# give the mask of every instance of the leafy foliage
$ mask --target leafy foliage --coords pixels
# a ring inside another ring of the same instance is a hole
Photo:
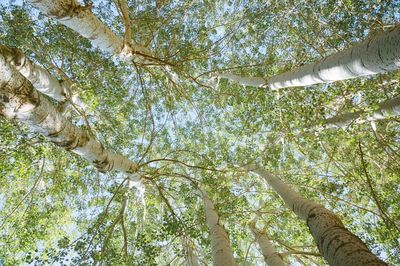
[[[260,266],[263,261],[247,223],[255,217],[276,245],[279,252],[295,251],[318,252],[305,224],[298,220],[277,195],[262,180],[241,171],[238,166],[251,162],[257,162],[293,186],[306,197],[322,203],[341,217],[348,228],[359,236],[377,254],[389,263],[399,264],[400,208],[399,119],[394,117],[375,123],[376,130],[369,124],[355,124],[345,129],[314,130],[328,117],[349,111],[370,110],[380,102],[400,94],[399,72],[330,84],[272,92],[257,88],[247,88],[213,77],[216,72],[231,71],[241,75],[267,77],[318,59],[391,27],[399,21],[400,2],[394,1],[260,1],[246,0],[192,1],[128,1],[134,42],[147,46],[156,57],[169,62],[169,66],[133,66],[92,47],[89,41],[54,21],[40,14],[27,4],[0,5],[0,37],[2,44],[23,50],[33,61],[49,70],[56,78],[73,81],[73,91],[85,104],[85,110],[66,114],[75,124],[89,131],[108,148],[121,153],[141,165],[141,175],[145,178],[146,190],[143,202],[126,184],[124,177],[118,173],[101,174],[80,158],[53,146],[15,121],[0,120],[0,265],[43,265],[57,262],[63,265],[178,265],[185,262],[186,252],[183,241],[189,238],[201,263],[209,265],[211,260],[211,248],[198,186],[205,189],[215,204],[222,223],[228,231],[237,262]],[[113,1],[94,1],[93,12],[116,34],[124,36],[124,24]],[[296,254],[286,257],[291,264],[324,265],[323,259],[318,256]]]

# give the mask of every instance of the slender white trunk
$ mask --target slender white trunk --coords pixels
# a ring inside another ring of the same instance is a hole
[[[94,46],[112,54],[120,56],[124,60],[129,61],[133,60],[137,62],[144,62],[142,55],[149,55],[150,53],[146,48],[139,45],[135,45],[131,47],[124,45],[124,40],[116,35],[92,13],[89,6],[82,6],[75,0],[28,0],[33,6],[48,16],[55,19],[60,23],[70,28],[89,40]]]
[[[48,99],[35,90],[32,84],[23,76],[19,73],[15,67],[8,63],[6,59],[0,53],[0,115],[4,116],[9,119],[15,119],[25,124],[34,132],[44,135],[48,140],[65,149],[81,156],[92,164],[100,171],[104,172],[114,170],[120,171],[128,174],[137,181],[138,177],[134,174],[138,169],[138,165],[122,155],[113,152],[105,149],[102,144],[92,137],[85,131],[77,127],[64,118],[55,108]]]
[[[310,231],[321,253],[331,266],[335,266],[350,265],[354,266],[358,265],[362,266],[383,265],[387,265],[372,253],[364,243],[356,236],[346,229],[341,221],[336,215],[319,204],[304,198],[290,187],[274,176],[265,170],[252,166],[246,168],[264,178],[273,189],[279,194],[286,204],[289,207],[294,211],[297,216],[306,221]]]
[[[351,113],[347,113],[330,118],[325,120],[325,127],[329,128],[336,127],[345,127],[353,123],[359,124],[368,121],[373,121],[385,119],[391,116],[400,116],[400,96],[391,99],[386,101],[380,104],[376,110],[372,112],[373,113],[365,118],[367,119],[359,119],[364,112],[360,111]]]
[[[251,230],[255,237],[261,250],[262,254],[267,265],[272,266],[283,266],[287,265],[285,264],[281,255],[275,251],[275,249],[272,243],[269,239],[265,234],[265,233],[260,230],[256,228],[256,226],[255,222],[251,222],[249,225]]]
[[[229,237],[226,231],[223,226],[219,222],[219,216],[215,209],[213,202],[210,199],[205,193],[204,191],[201,191],[205,210],[205,214],[211,240],[213,260],[213,266],[227,266],[236,265],[236,263],[233,256],[233,252],[230,245]]]
[[[311,64],[307,64],[291,71],[275,76],[263,82],[264,79],[259,77],[249,78],[241,77],[228,73],[217,75],[221,77],[229,79],[240,84],[261,87],[268,87],[274,90],[282,88],[305,86],[316,84],[356,78],[362,76],[370,75],[395,70],[400,68],[400,24],[393,29],[382,33],[373,38],[368,39],[354,46],[329,56]]]

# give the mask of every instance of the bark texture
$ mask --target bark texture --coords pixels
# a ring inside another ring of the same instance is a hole
[[[56,109],[48,99],[35,90],[33,86],[25,77],[20,74],[16,68],[7,62],[6,58],[0,54],[0,115],[10,119],[15,119],[27,125],[32,131],[43,135],[49,140],[55,144],[65,149],[81,156],[90,162],[100,171],[104,172],[114,170],[120,171],[129,174],[136,172],[138,168],[136,164],[124,156],[105,149],[102,144],[92,137],[85,131],[77,127],[65,119]]]
[[[230,73],[220,74],[219,77],[228,79],[243,85],[262,87],[268,87],[273,90],[290,87],[307,86],[320,83],[324,83],[356,78],[358,77],[396,70],[400,68],[400,25],[398,25],[390,31],[383,32],[372,38],[370,38],[352,47],[326,57],[314,63],[307,64],[291,71],[277,75],[265,81],[259,77],[241,77]]]
[[[386,101],[380,104],[376,110],[372,112],[372,114],[368,116],[364,120],[359,118],[365,113],[361,111],[351,113],[347,113],[340,115],[327,119],[325,123],[325,127],[329,128],[336,127],[345,127],[353,123],[359,124],[368,121],[375,121],[384,119],[388,118],[392,116],[400,116],[400,96],[391,99]]]
[[[227,266],[236,265],[233,254],[230,244],[229,237],[226,231],[223,226],[219,222],[219,216],[215,209],[213,202],[207,196],[203,190],[202,194],[207,224],[211,240],[213,260],[213,266]]]
[[[60,102],[65,101],[69,92],[69,87],[65,84],[52,76],[47,70],[35,64],[29,59],[26,56],[23,52],[18,49],[13,48],[9,48],[0,44],[0,52],[6,59],[10,63],[26,78],[31,82],[35,89],[48,96]]]
[[[22,51],[16,48],[10,48],[0,44],[0,54],[2,54],[10,64],[14,66],[23,76],[31,82],[35,89],[62,104],[62,108],[58,109],[62,112],[63,107],[65,112],[70,105],[70,103],[82,110],[88,109],[78,96],[72,94],[72,82],[68,80],[59,80],[51,75],[47,70],[31,61]]]
[[[277,178],[272,175],[264,169],[260,169],[254,166],[247,166],[246,168],[264,178],[273,189],[279,194],[286,204],[289,207],[294,211],[297,216],[306,221],[310,231],[317,245],[320,252],[331,266],[364,266],[387,265],[372,253],[364,243],[355,235],[345,228],[340,219],[333,213],[321,205],[304,198],[290,187]]]
[[[272,243],[269,239],[265,234],[265,233],[260,230],[256,229],[256,225],[253,221],[249,226],[257,241],[263,255],[265,261],[268,266],[283,266],[287,265],[285,264],[281,255],[275,251],[275,249]]]
[[[89,40],[90,40],[93,45],[105,51],[119,56],[124,60],[128,61],[133,60],[137,62],[144,62],[142,55],[147,55],[150,53],[146,48],[139,45],[125,45],[123,39],[116,35],[91,12],[91,6],[82,6],[75,0],[28,0],[33,6],[48,16],[55,19],[60,23],[70,28]]]

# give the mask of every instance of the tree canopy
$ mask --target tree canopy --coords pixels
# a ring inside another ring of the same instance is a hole
[[[378,120],[370,119],[384,102],[400,95],[400,71],[394,71],[343,81],[274,90],[263,87],[244,86],[221,77],[221,73],[232,73],[239,76],[268,78],[323,58],[394,28],[400,20],[400,1],[323,0],[285,1],[225,0],[133,0],[121,1],[81,1],[82,7],[92,13],[120,39],[142,48],[131,61],[94,46],[90,40],[22,1],[5,1],[0,4],[0,45],[19,49],[33,62],[70,87],[67,106],[44,95],[70,121],[102,144],[106,149],[125,156],[139,166],[134,175],[140,178],[145,190],[138,188],[124,173],[99,171],[87,161],[55,145],[16,120],[0,118],[0,265],[188,265],[188,253],[194,253],[202,266],[212,263],[211,241],[208,232],[202,193],[207,193],[230,239],[235,261],[241,265],[262,265],[264,260],[250,225],[256,220],[258,229],[267,235],[276,249],[290,265],[327,265],[306,226],[283,202],[277,193],[260,177],[243,170],[242,166],[252,163],[260,165],[307,198],[323,205],[338,215],[349,230],[355,234],[380,258],[390,264],[400,265],[400,120],[394,112]],[[352,113],[345,126],[327,126],[329,119]]]

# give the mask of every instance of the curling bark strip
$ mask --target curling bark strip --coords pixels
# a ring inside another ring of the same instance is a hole
[[[266,180],[266,181],[281,197],[289,208],[291,208],[298,217],[306,221],[309,229],[317,245],[320,252],[331,266],[341,266],[345,265],[360,266],[374,266],[387,265],[371,252],[362,240],[345,228],[342,222],[335,214],[328,210],[323,206],[312,201],[304,198],[298,193],[279,179],[275,177],[265,170],[252,166],[247,166],[246,169],[255,173]]]
[[[105,149],[102,144],[92,137],[85,131],[77,127],[64,118],[56,109],[48,99],[35,90],[32,84],[13,66],[8,62],[4,56],[0,54],[0,114],[8,119],[16,119],[29,127],[32,131],[43,135],[49,140],[55,144],[65,149],[81,156],[95,166],[99,171],[104,172],[114,170],[120,171],[131,175],[138,170],[138,166],[133,162],[124,156]]]

